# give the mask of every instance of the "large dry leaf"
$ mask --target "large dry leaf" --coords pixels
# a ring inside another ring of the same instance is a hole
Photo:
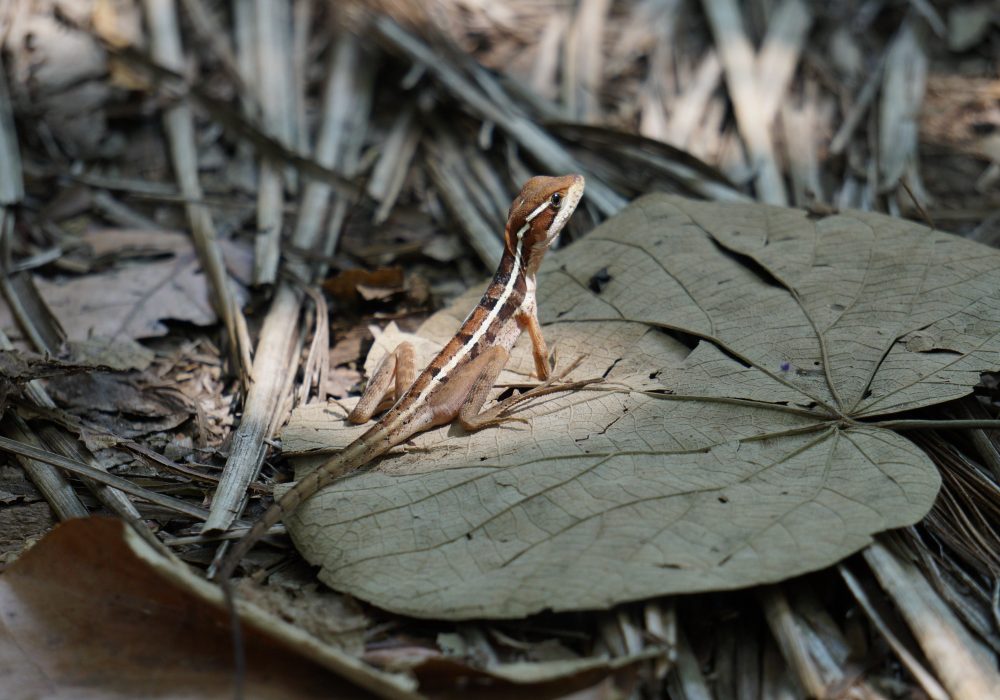
[[[982,371],[1000,369],[1000,254],[980,245],[885,216],[857,212],[815,219],[800,211],[753,205],[723,205],[655,195],[641,199],[564,252],[550,256],[538,283],[545,332],[564,360],[590,353],[576,376],[603,375],[627,391],[585,390],[554,398],[526,412],[532,422],[468,435],[453,426],[429,432],[370,471],[339,482],[307,502],[287,522],[298,546],[328,584],[394,611],[433,617],[513,617],[538,611],[596,608],[661,594],[734,588],[778,580],[829,565],[869,543],[875,532],[915,523],[928,511],[940,481],[929,458],[903,436],[879,424],[878,418],[969,394]],[[300,410],[284,439],[289,450],[337,447],[358,433],[336,422],[334,408]],[[423,332],[441,343],[470,304],[467,298],[460,310],[432,317]],[[512,370],[530,372],[530,359],[523,342],[514,354]]]

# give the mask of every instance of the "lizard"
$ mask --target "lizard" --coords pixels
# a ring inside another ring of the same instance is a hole
[[[234,612],[228,582],[241,560],[269,529],[310,497],[336,479],[361,468],[417,434],[456,421],[469,432],[523,418],[505,415],[517,403],[543,394],[573,389],[599,380],[557,384],[549,369],[549,353],[537,317],[536,274],[545,253],[554,243],[583,196],[584,176],[572,174],[559,177],[536,176],[528,180],[511,204],[505,228],[504,249],[498,269],[478,305],[469,314],[457,332],[420,375],[415,377],[415,354],[411,344],[403,342],[377,367],[359,401],[347,418],[351,423],[366,423],[393,394],[396,402],[363,434],[300,481],[271,505],[224,557],[216,575]],[[482,410],[495,381],[508,361],[509,353],[523,330],[530,335],[535,370],[542,383],[530,391],[505,399],[486,411]]]

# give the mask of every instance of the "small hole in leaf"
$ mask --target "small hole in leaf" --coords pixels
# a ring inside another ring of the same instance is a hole
[[[661,372],[659,370],[654,372],[653,372],[648,375],[650,380],[658,378]]]
[[[829,308],[833,311],[838,312],[844,311],[846,307],[840,304],[834,303],[835,304],[831,304]]]
[[[718,499],[719,502],[725,504],[729,502],[728,498],[724,496],[719,496]]]

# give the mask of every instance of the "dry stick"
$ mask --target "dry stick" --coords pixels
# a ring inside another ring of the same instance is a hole
[[[903,176],[910,164],[915,162],[917,155],[919,113],[924,94],[928,60],[918,41],[915,31],[909,21],[905,21],[894,38],[887,54],[879,116],[879,168],[881,172],[879,187],[884,190],[894,188]]]
[[[100,214],[114,223],[124,227],[141,229],[162,230],[163,227],[144,215],[136,211],[114,198],[107,191],[99,190],[93,193],[91,200],[92,205]]]
[[[5,451],[38,464],[50,465],[132,495],[167,509],[203,521],[209,513],[204,509],[191,505],[183,500],[170,497],[138,486],[126,479],[108,473],[76,460],[44,450],[31,443],[30,436],[22,435],[17,440],[0,437],[0,451]],[[64,517],[82,517],[87,515],[85,508],[81,514]]]
[[[799,628],[799,624],[783,591],[778,586],[770,586],[760,589],[758,596],[763,608],[766,620],[788,665],[796,675],[808,697],[821,698],[826,696],[827,686],[816,664],[810,655],[806,640]]]
[[[903,664],[920,685],[931,700],[949,700],[948,694],[933,675],[918,661],[895,635],[869,599],[863,587],[844,564],[838,564],[838,570],[850,590],[874,626],[883,637]]]
[[[677,654],[675,666],[668,679],[669,683],[677,689],[672,689],[671,696],[683,697],[687,700],[712,700],[713,696],[701,671],[700,664],[691,647],[683,628],[675,623],[676,645]]]
[[[610,0],[582,0],[578,3],[576,15],[566,39],[563,82],[564,101],[571,117],[577,120],[588,122],[596,121],[600,116],[598,98],[603,70],[602,60],[605,53],[599,49],[603,42],[604,28],[610,7]]]
[[[3,63],[0,55],[0,209],[18,203],[24,198],[24,190],[21,163],[17,137]]]
[[[829,149],[831,155],[839,156],[851,142],[854,132],[867,112],[877,93],[882,79],[887,52],[883,52],[879,58],[878,62],[859,92],[857,97],[845,117],[842,124],[831,141]]]
[[[713,49],[709,49],[696,70],[693,79],[681,95],[671,102],[671,113],[663,135],[663,140],[680,148],[685,147],[695,131],[722,76],[722,68],[717,54]]]
[[[3,274],[0,282],[3,292],[26,334],[44,349],[45,337],[35,329],[19,300],[7,272],[7,258],[13,227],[13,213],[7,206],[19,204],[24,195],[23,178],[17,137],[3,65],[0,61],[0,242],[3,258]],[[60,472],[47,464],[19,456],[18,461],[60,519],[87,516],[89,511]],[[16,415],[10,414],[5,423],[5,432],[23,440],[35,440],[27,425]],[[33,380],[25,388],[29,396],[45,395],[40,381]],[[0,349],[9,351],[14,349],[5,333],[0,330]]]
[[[20,440],[34,444],[43,441],[67,458],[87,463],[94,469],[105,471],[105,467],[75,440],[55,426],[47,425],[40,429],[41,440],[36,439],[27,424],[19,421],[16,436]],[[142,523],[140,513],[123,492],[110,488],[92,480],[84,478],[84,482],[102,504],[132,525],[141,536],[151,542],[156,540]],[[32,380],[25,385],[24,394],[36,407],[47,410],[56,409],[55,404],[40,381]],[[36,330],[39,324],[31,317],[23,317],[18,320],[22,328],[31,329],[29,335],[35,339],[37,350],[48,355],[53,354],[57,348],[43,340],[48,334]],[[51,483],[55,483],[49,466],[35,462],[32,466],[32,474],[40,474]],[[0,329],[0,349],[9,351],[15,349],[6,334]],[[4,291],[9,299],[18,296],[10,285],[4,284]],[[72,512],[74,518],[79,514],[75,504],[70,503],[71,511],[61,511],[57,507],[57,512]],[[62,499],[63,490],[57,492]],[[76,499],[80,507],[84,508],[83,504]]]
[[[462,229],[475,252],[486,267],[496,266],[502,254],[503,244],[493,231],[497,230],[487,222],[466,192],[466,179],[456,161],[461,158],[453,153],[444,142],[440,141],[433,146],[429,146],[429,152],[425,162],[425,166],[440,195]]]
[[[202,191],[198,176],[197,152],[191,108],[186,102],[179,102],[164,110],[164,127],[170,143],[171,159],[182,194],[189,200],[186,209],[200,263],[209,281],[212,292],[212,303],[225,325],[232,355],[238,365],[249,367],[247,345],[241,332],[245,322],[232,294],[221,251],[216,240],[214,225],[210,211],[201,203]],[[143,0],[150,32],[153,57],[156,62],[175,71],[183,70],[183,58],[174,0]]]
[[[734,0],[701,0],[710,23],[726,78],[727,87],[733,103],[737,124],[752,161],[758,198],[765,203],[787,205],[787,198],[770,134],[770,120],[765,121],[757,108],[758,74],[754,52],[744,29],[739,7]]]
[[[386,221],[401,191],[420,140],[422,126],[414,119],[415,109],[412,104],[407,104],[399,113],[381,147],[380,153],[367,184],[367,193],[379,204],[372,220],[377,225]]]
[[[781,124],[783,128],[790,172],[793,185],[793,199],[796,206],[804,206],[814,201],[822,202],[826,200],[822,188],[818,156],[816,152],[816,125],[817,115],[816,92],[814,84],[807,83],[802,107],[796,108],[787,103],[781,107]]]
[[[756,61],[757,102],[756,107],[762,121],[769,125],[773,122],[793,77],[807,36],[811,27],[813,18],[808,6],[800,0],[784,0],[773,14]]]
[[[291,21],[288,0],[256,0],[256,7],[258,100],[262,108],[264,131],[288,147],[293,145],[294,117],[292,91],[294,80],[288,59],[291,54]],[[280,253],[280,239],[283,220],[283,181],[281,164],[265,157],[261,161],[258,186],[257,229],[253,278],[255,284],[273,284],[277,276]]]
[[[979,645],[935,591],[913,563],[899,555],[896,547],[889,547],[881,538],[862,552],[865,559],[886,592],[890,595],[924,652],[925,657],[934,668],[941,683],[954,700],[977,700],[995,696],[996,689],[1000,687],[1000,676],[995,669],[993,661],[986,658]]]
[[[326,403],[325,385],[329,372],[329,350],[330,346],[328,308],[325,298],[320,292],[312,288],[305,288],[305,292],[312,302],[314,309],[314,322],[315,328],[307,357],[302,374],[303,378],[297,399],[298,404],[305,405],[308,401],[310,391],[315,380],[317,391],[317,402]]]
[[[283,280],[279,285],[262,327],[254,368],[254,380],[246,399],[243,418],[234,435],[231,451],[214,497],[210,515],[202,531],[208,533],[227,530],[242,510],[248,486],[257,475],[265,453],[265,442],[276,413],[285,400],[286,377],[295,370],[292,364],[293,349],[296,345],[302,295],[292,283]],[[345,130],[352,116],[348,111],[356,108],[358,100],[353,96],[362,89],[355,82],[360,74],[361,49],[354,35],[344,32],[338,36],[328,67],[321,128],[315,152],[315,159],[325,166],[336,166]],[[328,184],[311,180],[306,185],[293,239],[294,247],[310,250],[316,247],[330,190]],[[289,262],[291,275],[304,279],[309,277],[308,268],[302,263]]]
[[[507,96],[498,81],[477,63],[474,67],[475,81],[459,72],[448,59],[436,53],[424,43],[386,16],[378,16],[373,25],[380,38],[392,48],[404,54],[414,62],[423,66],[463,105],[481,119],[497,124],[551,172],[578,172],[587,175],[587,200],[609,217],[624,207],[625,199],[576,161],[562,145],[527,117],[512,110],[510,97],[499,103],[490,96]]]
[[[293,5],[291,70],[294,78],[294,88],[292,92],[295,98],[294,119],[295,149],[303,153],[308,152],[310,144],[305,96],[308,90],[309,47],[314,13],[314,0],[301,0]]]
[[[246,90],[228,34],[216,20],[215,16],[205,7],[204,0],[181,0],[182,5],[189,19],[194,32],[200,42],[209,47],[211,51],[219,61],[225,72],[227,79],[231,80],[241,93]]]

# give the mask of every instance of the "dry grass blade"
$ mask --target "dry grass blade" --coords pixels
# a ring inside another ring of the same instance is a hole
[[[722,76],[722,67],[716,51],[711,48],[702,59],[695,71],[693,79],[686,89],[672,101],[672,112],[661,139],[678,147],[684,147],[689,143],[705,112],[709,102],[719,83]]]
[[[181,513],[200,521],[205,519],[209,513],[204,509],[189,504],[185,501],[167,496],[135,485],[130,481],[68,458],[44,450],[32,444],[31,434],[14,425],[13,432],[17,439],[0,438],[0,450],[16,455],[24,460],[51,466],[88,478],[96,482],[112,487],[168,509],[172,512]],[[57,497],[54,507],[63,519],[74,517],[84,517],[89,514],[82,504],[76,506],[64,497]],[[50,486],[58,491],[67,487],[51,481]]]
[[[63,475],[45,459],[39,459],[38,453],[44,453],[37,445],[37,439],[24,422],[17,416],[12,414],[5,416],[3,423],[3,431],[10,438],[0,438],[0,448],[6,447],[8,443],[23,446],[21,452],[16,453],[18,462],[37,487],[58,517],[63,520],[74,518],[86,517],[89,512]]]
[[[606,215],[612,215],[625,205],[624,199],[601,180],[588,173],[556,140],[525,116],[512,109],[513,101],[508,98],[499,103],[493,97],[505,95],[499,84],[480,67],[473,67],[477,74],[473,77],[466,76],[450,57],[434,51],[416,37],[387,17],[382,16],[374,19],[374,27],[380,38],[397,51],[403,52],[413,61],[424,66],[437,77],[445,88],[468,109],[481,119],[497,124],[534,156],[551,173],[581,172],[588,176],[588,199]]]
[[[710,22],[736,115],[741,135],[751,156],[751,166],[754,171],[758,198],[765,203],[787,205],[787,198],[770,133],[770,120],[757,110],[757,92],[758,85],[757,60],[749,39],[744,30],[740,6],[732,0],[703,0],[702,4]]]
[[[938,465],[943,479],[943,488],[934,507],[925,520],[925,526],[930,533],[945,544],[981,576],[994,578],[1000,575],[1000,535],[995,524],[1000,523],[1000,487],[985,475],[983,471],[956,447],[942,439],[938,434],[915,436],[917,441]]]
[[[982,647],[971,636],[914,565],[884,543],[876,542],[864,551],[864,557],[884,589],[891,597],[917,639],[942,684],[955,700],[979,700],[991,696],[996,688],[1000,687],[1000,676],[995,669],[995,661],[987,658]]]
[[[846,566],[840,564],[838,570],[851,592],[878,631],[889,644],[897,656],[932,700],[948,700],[948,694],[933,675],[929,672],[903,644],[893,632],[872,603],[863,587]]]
[[[456,142],[441,128],[437,128],[434,140],[426,144],[427,153],[425,166],[441,197],[454,216],[479,258],[487,268],[495,267],[503,252],[503,243],[496,233],[498,229],[495,215],[488,203],[483,201],[483,192],[476,187],[476,179],[468,167],[468,160]]]
[[[2,57],[0,57],[0,208],[20,202],[24,196],[24,187],[21,169],[20,151],[11,108],[11,104]]]
[[[202,190],[199,180],[193,118],[190,107],[184,102],[166,108],[164,115],[164,126],[170,140],[172,161],[182,194],[190,200],[186,207],[193,238],[201,264],[211,284],[213,305],[224,322],[233,359],[246,370],[249,358],[248,341],[241,332],[246,322],[239,318],[242,314],[234,299],[222,255],[216,239],[215,226],[210,211],[201,203]],[[150,30],[153,56],[159,64],[178,70],[182,68],[184,60],[180,43],[180,34],[173,0],[143,0]]]
[[[904,22],[888,50],[879,113],[880,187],[884,189],[894,188],[909,167],[915,163],[917,154],[918,120],[920,108],[924,96],[928,59],[918,39],[916,30],[911,22]]]
[[[671,690],[671,694],[691,700],[712,700],[713,696],[700,667],[700,663],[693,651],[683,628],[676,626],[676,662],[672,671],[668,677],[668,686]]]
[[[759,598],[768,624],[788,664],[797,677],[808,697],[827,697],[829,684],[810,652],[808,641],[802,633],[799,621],[794,613],[781,587],[773,586],[760,590]]]
[[[575,17],[566,38],[563,85],[564,102],[570,116],[583,121],[593,121],[600,115],[597,101],[603,68],[603,56],[601,51],[595,51],[594,47],[602,46],[604,36],[604,30],[611,4],[610,0],[584,0],[578,4]]]
[[[382,146],[378,160],[375,165],[367,185],[367,193],[379,203],[372,222],[377,225],[385,222],[401,191],[421,137],[421,127],[415,119],[415,110],[413,105],[407,105],[398,114]]]
[[[256,13],[257,86],[258,98],[262,111],[264,129],[288,148],[294,143],[295,105],[298,101],[291,89],[294,85],[291,63],[291,8],[288,0],[258,0],[254,6]],[[254,281],[258,284],[272,284],[276,279],[280,255],[279,244],[282,230],[284,186],[281,163],[265,158],[260,167],[258,187],[257,233],[255,243]]]

